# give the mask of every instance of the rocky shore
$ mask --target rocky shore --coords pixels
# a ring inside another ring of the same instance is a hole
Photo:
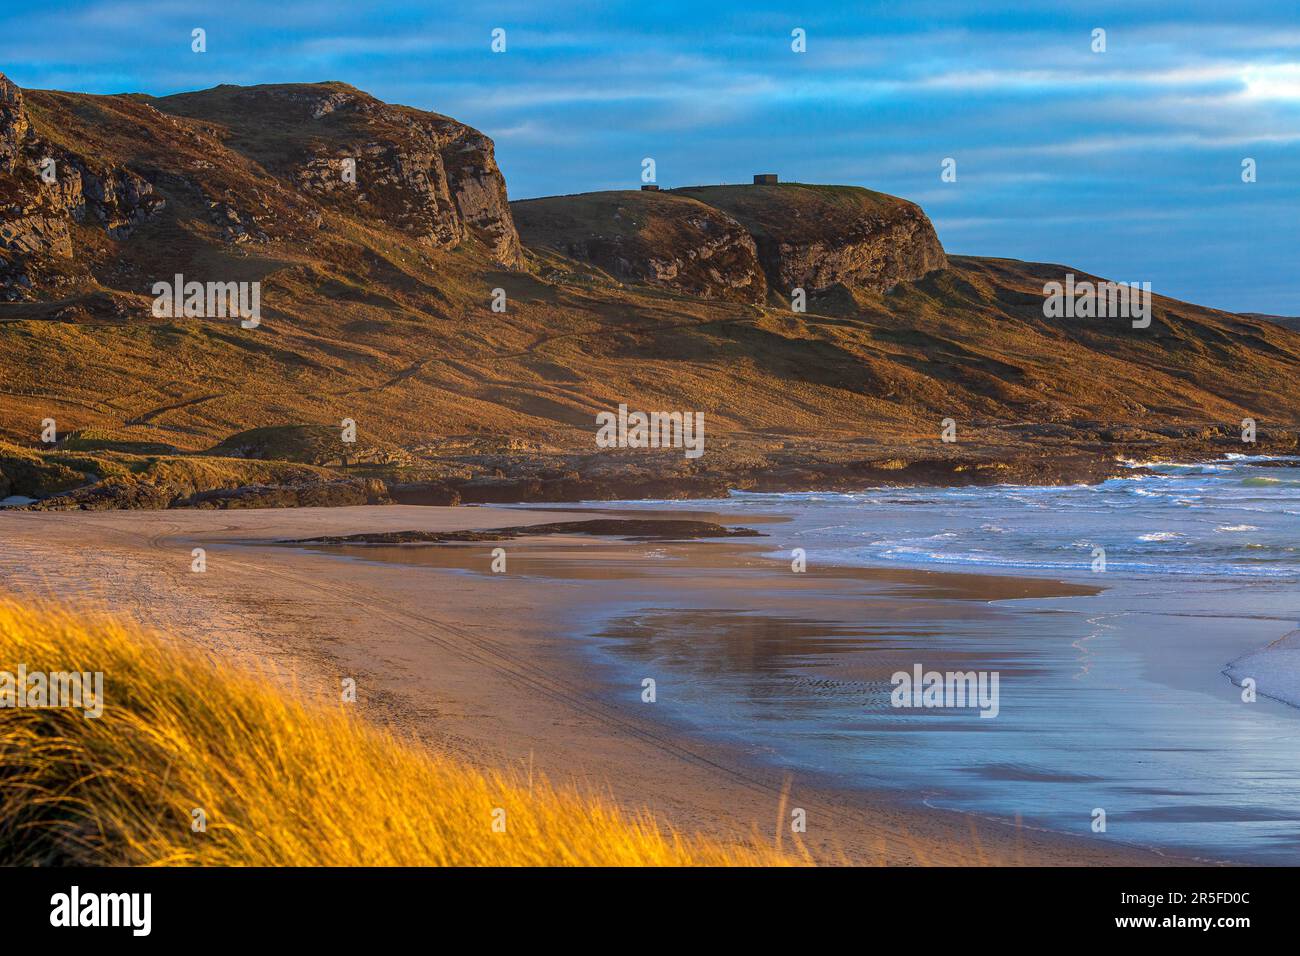
[[[1213,461],[1231,454],[1300,455],[1295,436],[1265,432],[1250,446],[1226,430],[1208,429],[1195,433],[1124,440],[1112,432],[1110,442],[1095,432],[1087,442],[1076,432],[1012,442],[1013,436],[1002,430],[1000,443],[946,444],[934,441],[920,454],[914,444],[862,443],[724,442],[693,462],[669,450],[612,450],[596,452],[475,451],[471,453],[396,457],[386,453],[341,461],[315,448],[299,451],[319,463],[177,455],[156,457],[104,452],[43,452],[0,445],[0,500],[14,495],[9,506],[41,511],[143,509],[241,509],[399,504],[433,506],[626,500],[724,499],[732,492],[845,492],[891,486],[1031,485],[1094,484],[1109,479],[1144,474],[1143,461]]]

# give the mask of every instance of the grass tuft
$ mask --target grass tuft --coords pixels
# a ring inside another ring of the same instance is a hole
[[[0,865],[217,865],[383,866],[396,865],[772,865],[797,861],[757,842],[739,848],[665,830],[645,813],[627,813],[605,799],[498,772],[483,772],[360,721],[344,703],[328,706],[303,703],[284,680],[247,670],[234,670],[119,619],[75,613],[65,608],[0,601],[0,671],[103,671],[104,707],[98,720],[70,708],[0,708]],[[192,830],[193,809],[206,814],[206,832]],[[505,810],[505,832],[493,832],[494,810]]]

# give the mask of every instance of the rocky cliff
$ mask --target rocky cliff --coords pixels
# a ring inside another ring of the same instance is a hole
[[[911,202],[856,187],[783,184],[694,187],[668,191],[590,193],[515,202],[515,215],[526,245],[587,263],[620,280],[668,287],[684,294],[751,302],[788,300],[795,287],[814,294],[837,286],[883,292],[946,267],[947,259],[930,221],[919,207]]]
[[[31,122],[21,89],[0,73],[0,299],[18,300],[43,285],[59,287],[62,276],[47,267],[52,260],[70,260],[74,253],[73,230],[78,223],[101,229],[111,239],[126,239],[135,227],[155,215],[165,204],[147,179],[124,167],[63,146],[39,135]]]
[[[947,265],[946,257],[931,222],[919,206],[905,200],[857,187],[790,184],[694,187],[672,191],[716,207],[742,224],[752,235],[771,287],[787,298],[796,286],[811,292],[824,290],[838,283],[883,293],[903,281],[916,280]]]
[[[505,266],[521,265],[521,248],[491,140],[474,129],[437,114],[387,104],[340,83],[244,87],[227,86],[169,97],[101,96],[22,90],[0,74],[0,300],[19,301],[94,283],[126,293],[144,292],[150,282],[204,258],[203,247],[313,242],[325,228],[326,212],[397,230],[434,251],[474,244]],[[148,222],[154,230],[143,242],[131,242],[134,232]]]
[[[745,302],[763,302],[767,296],[766,279],[758,259],[756,245],[747,230],[725,213],[692,199],[654,191],[613,191],[521,201],[513,204],[514,216],[527,247],[547,250],[591,264],[618,280],[662,286],[687,295]]]
[[[852,488],[878,483],[1093,480],[1116,471],[1115,455],[1137,458],[1296,451],[1300,335],[1281,325],[1152,295],[1149,325],[1045,316],[1043,289],[1077,267],[946,255],[916,205],[863,189],[792,184],[585,194],[509,204],[489,139],[451,118],[386,104],[341,83],[218,89],[161,98],[23,90],[0,81],[0,282],[0,441],[0,495],[49,496],[48,507],[242,507],[381,500],[431,503],[725,495],[728,489]],[[689,460],[678,449],[596,448],[595,414],[628,408],[701,412],[709,422],[706,454]],[[209,283],[259,283],[263,321],[253,329],[224,316],[154,316],[151,284],[174,275]],[[800,285],[810,293],[804,313],[790,310],[789,292]],[[1242,446],[1241,421],[1258,420],[1257,443]],[[957,423],[957,442],[938,438],[944,419]],[[341,422],[352,421],[358,441],[341,445]],[[41,178],[44,158],[54,158],[55,181]],[[45,419],[58,423],[55,442],[43,438]]]
[[[229,147],[252,158],[284,183],[311,196],[320,203],[366,218],[385,222],[430,245],[447,249],[471,238],[483,244],[503,265],[518,266],[521,252],[506,193],[506,185],[495,160],[493,142],[483,134],[443,115],[387,104],[342,83],[320,83],[239,87],[227,86],[152,100],[158,110],[216,124]]]

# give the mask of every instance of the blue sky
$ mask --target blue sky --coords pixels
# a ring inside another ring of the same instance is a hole
[[[163,94],[227,83],[342,80],[392,101],[446,113],[492,135],[513,198],[636,186],[643,156],[654,157],[662,186],[747,181],[754,171],[777,171],[786,180],[863,185],[916,200],[929,212],[948,251],[1062,263],[1124,281],[1149,281],[1159,293],[1231,310],[1300,314],[1300,4],[1289,2],[966,3],[930,1],[855,4],[739,2],[336,3],[329,0],[37,3],[5,2],[0,9],[0,69],[23,87]],[[190,30],[207,30],[208,53],[190,52]],[[1242,183],[1240,165],[1247,156],[1257,162],[1258,182]],[[957,182],[940,182],[941,162],[957,159]],[[506,29],[506,53],[490,52],[491,31]],[[806,30],[807,52],[791,51],[791,30]],[[1106,53],[1091,50],[1095,28],[1106,30]]]

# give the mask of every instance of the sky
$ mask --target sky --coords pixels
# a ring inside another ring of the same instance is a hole
[[[786,181],[859,185],[912,199],[928,211],[948,252],[1058,263],[1121,281],[1150,282],[1154,292],[1224,309],[1300,316],[1300,2],[1037,2],[777,3],[760,0],[461,3],[272,0],[63,2],[0,0],[0,69],[22,87],[158,95],[228,83],[344,81],[384,99],[450,115],[492,136],[512,199],[639,186],[643,158],[653,158],[661,187],[748,181],[755,172],[776,172]],[[207,52],[190,49],[194,28],[206,30]],[[941,180],[945,159],[955,159],[956,181]],[[1256,182],[1243,182],[1243,160],[1254,160]],[[496,29],[505,30],[505,52],[491,50]],[[805,31],[805,52],[793,50],[795,29]],[[1095,50],[1097,29],[1105,31],[1105,52]]]

